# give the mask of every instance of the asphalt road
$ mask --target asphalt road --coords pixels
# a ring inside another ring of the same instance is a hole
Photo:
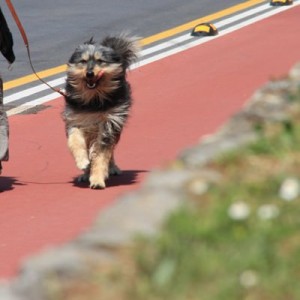
[[[237,0],[224,0],[220,1],[202,0],[191,0],[187,1],[173,0],[154,0],[150,1],[132,0],[58,0],[44,1],[36,0],[16,1],[12,0],[16,10],[25,29],[30,43],[30,47],[35,68],[39,71],[66,63],[70,55],[76,46],[93,36],[97,40],[108,34],[115,34],[124,31],[128,31],[140,37],[146,37],[220,10],[245,1]],[[32,73],[28,63],[26,50],[17,28],[4,1],[2,1],[2,7],[14,37],[15,45],[16,62],[12,71],[7,71],[7,64],[1,56],[0,68],[4,81],[8,81]]]

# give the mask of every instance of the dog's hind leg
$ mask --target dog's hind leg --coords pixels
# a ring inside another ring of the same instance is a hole
[[[84,133],[79,128],[73,127],[68,132],[68,146],[75,160],[77,167],[85,172],[89,169],[90,165],[90,161],[88,155],[87,146],[86,141],[84,137]]]
[[[110,161],[109,164],[109,175],[118,175],[122,174],[122,172],[116,164],[114,158],[114,156],[113,153]]]
[[[106,187],[105,182],[109,175],[109,165],[112,155],[112,148],[108,147],[101,148],[94,145],[93,146],[93,150],[91,153],[91,160],[90,177],[89,179],[90,183],[90,187],[94,189],[103,189]]]

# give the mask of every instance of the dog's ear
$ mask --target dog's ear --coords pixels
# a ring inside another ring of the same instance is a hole
[[[87,41],[83,43],[87,45],[89,44],[93,44],[91,45],[95,44],[94,37],[92,37]]]
[[[101,44],[106,47],[113,49],[120,58],[124,69],[127,69],[130,65],[131,64],[137,60],[138,53],[140,49],[139,43],[138,42],[138,38],[134,37],[129,37],[125,34],[116,37],[108,36],[103,40]]]

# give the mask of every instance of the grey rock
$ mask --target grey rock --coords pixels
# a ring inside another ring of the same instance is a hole
[[[289,74],[290,78],[293,80],[300,81],[300,63],[297,63],[291,70]]]
[[[178,207],[178,206],[182,200],[180,194],[164,190],[153,191],[146,189],[123,196],[116,205],[105,211],[101,214],[90,231],[80,236],[78,240],[81,244],[87,245],[91,247],[104,247],[111,248],[120,247],[125,245],[129,245],[134,237],[140,234],[151,235],[156,234],[166,217],[168,213]]]

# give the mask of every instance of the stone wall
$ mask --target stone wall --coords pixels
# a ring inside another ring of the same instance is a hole
[[[130,245],[135,235],[140,234],[153,235],[157,233],[168,214],[185,203],[191,193],[198,195],[205,193],[211,181],[222,180],[215,172],[207,167],[207,163],[226,151],[239,147],[257,139],[257,126],[271,122],[286,122],[295,106],[300,104],[292,101],[290,96],[300,92],[300,63],[290,71],[289,75],[282,79],[272,81],[257,91],[242,110],[234,116],[216,133],[203,139],[199,144],[189,149],[184,150],[168,167],[152,171],[139,189],[120,198],[115,205],[105,210],[90,229],[75,240],[63,246],[46,251],[30,259],[24,263],[18,276],[13,280],[0,286],[0,300],[48,300],[49,286],[49,278],[58,280],[62,285],[67,283],[70,278],[83,278],[93,270],[93,266],[117,264],[119,257],[118,249]]]

